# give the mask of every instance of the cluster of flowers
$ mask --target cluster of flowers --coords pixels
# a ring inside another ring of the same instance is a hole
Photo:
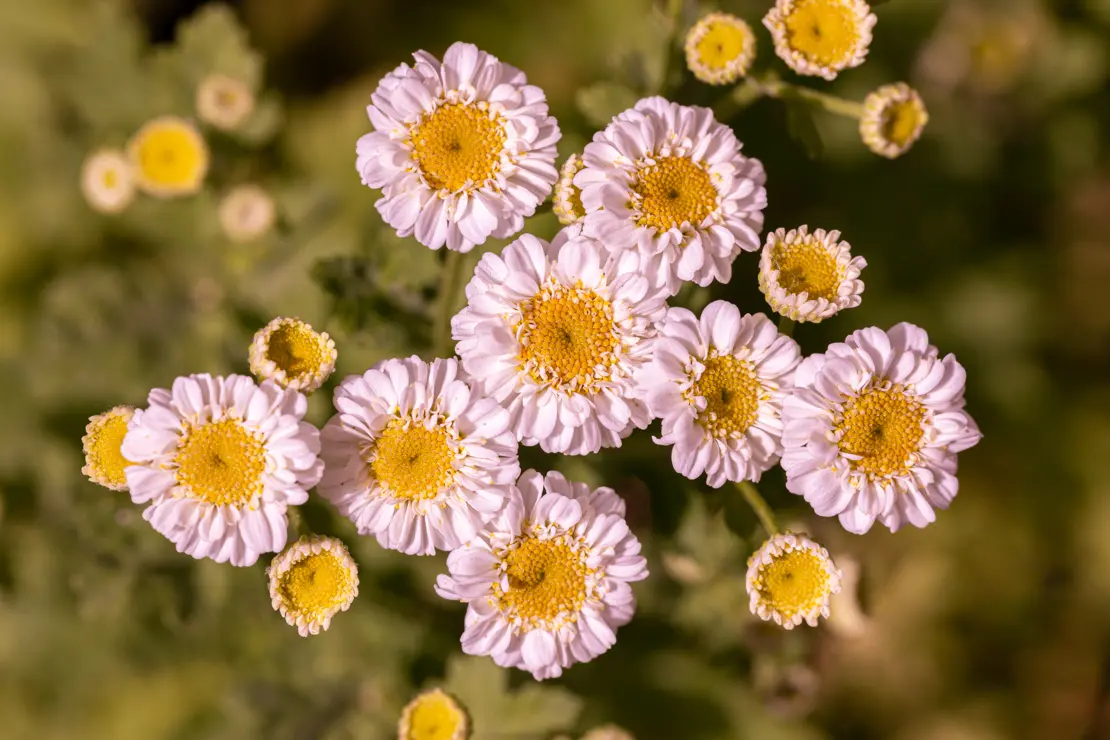
[[[298,320],[279,318],[257,333],[250,351],[251,372],[260,377],[192,375],[152,392],[144,410],[118,408],[91,421],[85,441],[88,475],[106,485],[127,489],[152,526],[188,554],[246,567],[265,553],[280,552],[268,570],[273,605],[305,635],[318,632],[357,595],[357,569],[341,541],[307,536],[286,550],[287,508],[306,502],[311,487],[383,547],[414,555],[450,551],[436,593],[468,604],[461,648],[544,679],[607,651],[636,608],[630,584],[649,575],[639,542],[625,521],[625,503],[612,489],[573,482],[556,472],[520,471],[518,445],[569,455],[596,454],[658,419],[676,471],[715,487],[753,482],[781,462],[789,490],[852,532],[926,525],[957,495],[956,456],[981,436],[964,407],[965,372],[952,355],[941,357],[922,329],[909,324],[863,329],[803,360],[797,343],[763,314],[748,314],[721,300],[697,314],[666,303],[686,283],[728,282],[736,256],[761,249],[759,286],[783,322],[821,320],[860,303],[864,262],[834,230],[776,229],[762,241],[765,172],[710,110],[650,97],[619,115],[564,167],[554,204],[566,227],[549,243],[529,234],[482,258],[466,288],[467,306],[450,322],[458,359],[391,359],[343,380],[334,391],[335,414],[320,431],[304,421],[306,394],[320,387],[336,365],[332,339]],[[490,238],[514,236],[556,186],[555,149],[560,133],[541,92],[517,69],[469,44],[455,43],[440,60],[422,51],[383,78],[367,109],[374,129],[357,142],[357,168],[366,184],[384,191],[376,206],[391,227],[429,247],[466,251]],[[747,582],[753,613],[789,628],[828,615],[829,596],[840,589],[840,574],[825,549],[803,535],[777,532],[750,558]],[[811,12],[860,2],[780,2],[778,11]]]
[[[190,120],[167,114],[148,121],[131,138],[123,150],[104,148],[94,151],[85,160],[81,175],[81,189],[91,208],[106,214],[120,214],[133,202],[138,191],[157,198],[172,198],[193,195],[201,189],[209,170],[210,150],[200,130]],[[219,73],[206,76],[197,87],[195,103],[197,118],[215,130],[234,133],[246,123],[255,109],[254,94],[242,81]],[[230,240],[246,243],[264,234],[273,226],[276,215],[275,205],[269,194],[258,185],[249,183],[235,186],[224,194],[217,208],[220,225]]]

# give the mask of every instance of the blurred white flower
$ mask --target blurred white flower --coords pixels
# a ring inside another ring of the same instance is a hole
[[[195,104],[198,117],[204,122],[222,131],[232,131],[240,127],[253,113],[255,101],[251,89],[241,81],[220,73],[214,73],[205,77],[197,87]]]
[[[84,161],[81,174],[81,190],[86,200],[92,208],[100,212],[112,214],[121,212],[133,201],[135,193],[135,179],[131,163],[123,153],[115,150],[101,150],[93,153]]]
[[[271,229],[276,217],[276,208],[273,200],[267,192],[257,185],[248,184],[235,187],[223,196],[217,208],[218,219],[222,229],[229,239],[235,242],[248,242],[261,236]]]

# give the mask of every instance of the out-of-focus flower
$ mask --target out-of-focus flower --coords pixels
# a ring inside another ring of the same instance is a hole
[[[250,371],[261,380],[271,380],[282,387],[309,393],[318,389],[334,371],[337,355],[335,343],[326,332],[317,333],[306,323],[295,318],[277,317],[256,333],[249,350]]]
[[[204,78],[197,87],[195,104],[198,117],[204,122],[220,130],[231,131],[238,129],[250,116],[254,109],[255,102],[253,93],[247,85],[241,81],[220,73],[213,73]]]
[[[123,153],[115,150],[100,150],[91,154],[84,162],[81,174],[81,190],[86,200],[92,208],[100,212],[112,214],[121,212],[133,201],[135,193],[135,180],[131,163]]]
[[[842,591],[831,598],[831,613],[828,623],[830,629],[842,637],[849,638],[859,637],[866,631],[871,621],[869,616],[862,610],[859,591],[862,566],[857,559],[849,555],[838,555],[836,561],[841,571]]]
[[[435,590],[444,598],[469,603],[462,641],[463,652],[473,655],[491,655],[496,664],[530,671],[537,680],[560,676],[571,665],[592,660],[615,645],[615,630],[632,619],[636,602],[629,583],[647,578],[646,559],[640,555],[640,543],[624,522],[625,503],[609,488],[592,489],[584,483],[572,483],[556,471],[543,476],[531,469],[521,476],[506,507],[490,522],[480,535],[448,556],[449,575],[440,575]]]
[[[773,535],[749,558],[746,580],[751,612],[766,621],[772,621],[790,630],[804,621],[811,626],[816,626],[820,617],[828,617],[830,596],[841,589],[840,574],[826,549],[803,535],[787,533]]]
[[[521,230],[524,222],[549,195],[558,175],[554,165],[560,132],[542,90],[526,83],[524,73],[472,45],[459,42],[448,48],[442,62],[426,52],[415,52],[413,67],[403,64],[382,79],[367,110],[374,130],[357,141],[357,168],[364,184],[384,191],[376,206],[385,220],[402,237],[412,235],[425,246],[466,252],[491,237],[509,238]]]
[[[782,228],[768,234],[761,256],[758,280],[760,289],[772,309],[779,314],[795,321],[817,323],[843,310],[860,305],[864,285],[860,278],[861,271],[867,264],[863,256],[852,257],[849,243],[840,240],[840,232],[817,229],[812,233],[804,226],[788,231]]]
[[[581,156],[573,153],[566,161],[560,171],[560,177],[555,192],[553,209],[561,224],[569,226],[580,222],[585,214],[581,199],[581,191],[574,183],[574,176],[583,168],[583,162]]]
[[[439,688],[435,688],[417,695],[403,710],[398,725],[398,740],[465,740],[469,735],[469,722],[465,711],[454,698]]]
[[[125,468],[132,463],[122,455],[121,447],[128,429],[128,424],[135,412],[131,406],[117,406],[101,414],[89,418],[86,433],[82,440],[85,462],[82,473],[95,483],[115,491],[127,491]]]
[[[275,557],[267,571],[273,608],[281,614],[291,626],[295,626],[301,636],[314,635],[329,628],[332,616],[349,608],[358,593],[358,568],[341,541],[332,537],[306,536]]]
[[[160,197],[169,197],[192,194],[199,190],[207,173],[209,162],[209,152],[206,142],[194,126],[186,120],[172,116],[164,116],[147,122],[129,141],[127,149],[138,187],[146,193]]]
[[[769,660],[757,664],[755,679],[756,688],[770,714],[785,718],[797,718],[809,714],[816,706],[821,685],[821,678],[813,668],[801,663],[782,665],[777,661]]]
[[[217,213],[220,226],[229,239],[235,242],[248,242],[261,236],[272,228],[276,215],[274,201],[267,192],[257,185],[248,184],[235,187],[223,196],[219,204]]]
[[[762,22],[773,35],[777,55],[798,74],[820,76],[831,81],[842,70],[859,66],[866,58],[876,19],[868,4],[862,0],[777,0]]]
[[[713,12],[703,17],[688,32],[685,42],[686,65],[697,79],[712,85],[722,85],[734,82],[747,73],[756,55],[756,39],[750,26],[740,18],[726,13]]]
[[[905,82],[881,86],[865,98],[863,115],[860,120],[860,135],[867,147],[876,154],[893,159],[905,153],[918,140],[929,118],[923,101],[918,93]]]
[[[619,726],[612,724],[607,724],[592,729],[582,736],[580,740],[635,740],[634,736]]]

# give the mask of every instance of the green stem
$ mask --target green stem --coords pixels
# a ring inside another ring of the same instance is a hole
[[[756,515],[769,538],[777,533],[778,529],[775,522],[772,510],[754,485],[749,481],[742,481],[736,485],[748,504]]]
[[[714,106],[715,112],[730,114],[750,105],[762,97],[782,99],[799,99],[816,105],[831,113],[857,119],[861,117],[864,109],[861,103],[845,99],[803,86],[796,85],[780,80],[772,72],[760,75],[750,76],[736,86],[726,98]]]
[[[795,321],[787,317],[784,316],[780,318],[777,328],[779,333],[792,338],[796,323]]]
[[[667,98],[670,89],[670,79],[675,76],[675,70],[679,56],[677,52],[681,42],[683,0],[667,0],[667,8],[666,12],[671,28],[671,34],[665,51],[660,94]]]
[[[455,297],[462,274],[463,253],[448,249],[440,277],[438,313],[435,329],[434,349],[438,356],[446,357],[454,356],[451,332],[451,320],[453,316]]]

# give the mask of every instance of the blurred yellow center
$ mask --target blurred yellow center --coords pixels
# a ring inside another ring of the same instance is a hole
[[[859,38],[859,31],[853,10],[845,0],[796,0],[793,9],[785,19],[788,43],[791,48],[816,63],[826,66],[833,66],[846,63],[854,56]]]
[[[474,105],[449,103],[424,116],[411,131],[412,155],[431,188],[455,192],[471,187],[477,187],[495,175],[500,167],[500,158],[506,139],[504,125],[499,115],[489,113]]]
[[[614,352],[620,343],[614,325],[612,305],[604,298],[589,290],[555,285],[521,305],[522,318],[516,329],[522,345],[520,352],[521,364],[527,367],[533,379],[539,383],[548,382],[558,388],[566,387],[570,390],[588,390],[596,381],[598,367],[603,371],[617,361]]]
[[[713,437],[730,437],[742,434],[757,420],[761,386],[752,363],[729,355],[722,355],[704,360],[705,369],[700,378],[695,381],[690,392],[691,397],[703,396],[706,401],[706,408],[698,414],[697,422]]]
[[[778,283],[789,294],[807,293],[810,299],[823,298],[831,302],[838,296],[841,278],[836,259],[821,243],[812,237],[802,242],[790,244],[781,241],[771,249],[771,263],[774,270],[779,270]]]
[[[133,463],[122,456],[121,447],[126,434],[130,414],[123,414],[117,412],[104,415],[92,424],[85,439],[86,460],[90,475],[98,482],[118,486],[126,485],[125,468]]]
[[[108,169],[104,171],[102,178],[102,182],[105,187],[109,189],[115,188],[119,183],[120,179],[119,172],[114,169]]]
[[[734,62],[743,53],[748,42],[748,37],[743,28],[721,20],[710,22],[705,33],[696,45],[697,58],[700,62],[711,69],[724,69]]]
[[[196,427],[186,421],[184,434],[174,461],[176,465],[175,473],[178,484],[188,489],[193,496],[211,504],[239,506],[247,503],[262,490],[262,476],[265,469],[265,447],[259,435],[246,429],[237,419],[225,419]]]
[[[465,737],[466,723],[465,714],[449,695],[437,689],[426,693],[418,697],[406,708],[402,721],[399,736],[400,740],[461,740]]]
[[[574,551],[561,537],[551,540],[525,539],[504,557],[509,586],[503,592],[498,584],[494,586],[494,593],[502,612],[519,618],[525,630],[548,624],[562,613],[574,614],[580,609],[586,598],[586,579],[590,572],[585,564],[586,550]]]
[[[291,379],[317,373],[330,358],[326,346],[321,340],[321,336],[315,332],[305,323],[298,321],[288,321],[281,324],[271,333],[267,345],[266,356]]]
[[[904,146],[910,143],[919,132],[923,124],[922,110],[915,100],[891,103],[883,112],[882,130],[884,138],[898,146]]]
[[[673,156],[654,159],[655,163],[641,170],[631,189],[641,197],[639,225],[663,231],[688,223],[697,226],[716,209],[717,193],[709,174],[702,166],[687,157]]]
[[[310,554],[294,564],[281,576],[278,590],[287,609],[309,620],[318,620],[329,616],[349,598],[354,585],[352,572],[328,549],[317,553]]]
[[[141,182],[150,187],[172,192],[189,192],[198,189],[207,168],[208,151],[204,141],[194,128],[181,121],[157,121],[146,126],[137,134],[129,148]]]
[[[853,468],[873,477],[886,477],[907,472],[911,455],[917,451],[924,434],[925,408],[921,403],[907,396],[898,385],[888,389],[870,388],[845,404],[842,417],[836,428],[841,435],[839,445],[840,451],[860,457],[852,462]]]
[[[418,500],[434,498],[454,481],[455,474],[454,461],[455,455],[447,440],[447,432],[441,427],[429,429],[419,424],[393,418],[370,449],[370,467],[374,476],[394,497],[407,500]]]
[[[785,621],[797,614],[806,614],[822,606],[823,602],[830,594],[830,577],[823,560],[817,553],[804,548],[784,552],[774,557],[771,563],[762,567],[753,584],[753,589],[767,608],[780,614]]]

